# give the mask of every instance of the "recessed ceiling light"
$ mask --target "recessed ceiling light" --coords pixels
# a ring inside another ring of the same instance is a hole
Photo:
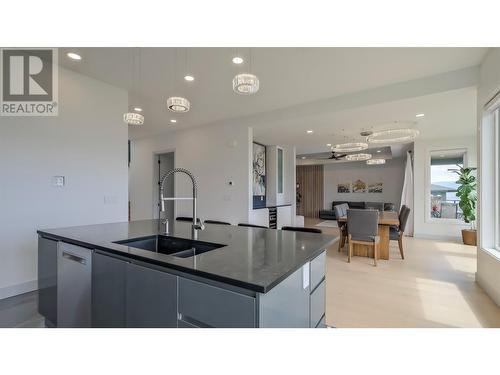
[[[304,156],[302,156],[301,159],[306,159],[306,157]]]
[[[424,113],[420,113],[415,116],[418,118],[425,117],[425,114]]]
[[[333,145],[329,143],[325,145],[328,147],[331,147]]]
[[[379,153],[382,151],[380,150],[378,150],[375,152]]]
[[[440,154],[442,155],[440,155],[438,156],[442,158],[446,156],[444,154]]]
[[[171,123],[175,123],[178,121],[175,119],[171,119],[170,121]]]
[[[81,60],[82,58],[81,56],[75,53],[71,52],[67,53],[67,56],[72,59],[75,60]]]
[[[142,112],[142,108],[138,107],[134,107],[134,111],[141,112]]]
[[[308,134],[312,134],[313,132],[313,130],[308,130],[306,131]]]
[[[183,78],[187,81],[194,81],[194,77],[190,75],[187,75]]]
[[[232,62],[235,64],[242,64],[244,62],[243,58],[236,56],[238,57],[233,57]]]

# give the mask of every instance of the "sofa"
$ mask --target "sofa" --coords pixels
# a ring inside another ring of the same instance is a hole
[[[362,202],[356,201],[333,201],[332,204],[331,209],[327,210],[320,210],[319,217],[324,220],[336,220],[335,211],[334,213],[333,207],[340,204],[347,203],[349,206],[349,208],[364,209],[376,209],[380,211],[395,211],[396,209],[394,203],[386,202],[370,202],[360,201]]]

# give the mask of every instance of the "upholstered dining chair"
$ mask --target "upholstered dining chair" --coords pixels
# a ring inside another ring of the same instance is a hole
[[[315,228],[297,227],[287,226],[283,226],[281,229],[281,230],[286,231],[305,232],[310,233],[316,233],[320,234],[323,232],[319,229]]]
[[[191,217],[176,217],[176,221],[188,222],[192,222],[193,220],[193,218]]]
[[[404,256],[403,241],[404,233],[411,209],[404,205],[400,209],[399,219],[400,225],[396,227],[392,226],[391,225],[389,235],[391,240],[397,240],[398,242],[400,253],[403,260]]]
[[[239,223],[238,226],[244,227],[261,228],[268,229],[268,227],[259,225],[252,224],[246,223]]]
[[[204,223],[213,224],[228,225],[232,225],[228,222],[220,221],[216,220],[212,220],[208,219],[210,220],[205,220]]]
[[[344,223],[340,223],[337,221],[339,229],[340,235],[338,251],[340,252],[343,247],[344,247],[347,237],[347,225],[344,221]],[[342,217],[347,215],[348,204],[341,204],[339,205],[334,206],[334,210],[336,218]]]
[[[376,210],[354,209],[348,209],[347,214],[348,248],[348,262],[352,261],[351,260],[354,243],[373,247],[374,251],[374,265],[377,266],[378,251],[380,240],[378,233],[379,212]]]

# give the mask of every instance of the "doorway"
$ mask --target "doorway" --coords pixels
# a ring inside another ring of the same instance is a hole
[[[165,212],[161,213],[160,194],[160,190],[161,178],[170,170],[174,169],[175,161],[175,157],[174,152],[165,152],[167,153],[156,154],[154,158],[154,168],[155,172],[153,202],[153,215],[155,219],[162,219],[166,218],[171,222],[173,222],[175,215],[175,208],[174,201],[165,201]],[[175,174],[169,177],[165,182],[164,189],[164,193],[166,197],[173,197],[175,190]]]

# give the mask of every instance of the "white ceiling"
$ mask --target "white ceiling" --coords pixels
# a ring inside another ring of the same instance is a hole
[[[63,66],[130,91],[130,106],[142,106],[146,120],[142,127],[130,128],[130,138],[143,137],[231,119],[248,116],[319,100],[411,80],[478,65],[486,52],[486,48],[255,48],[251,50],[253,67],[249,68],[250,53],[248,48],[140,48],[60,48],[60,62]],[[419,98],[398,103],[387,103],[377,106],[325,114],[319,113],[315,116],[255,127],[255,136],[269,143],[296,144],[299,152],[314,152],[341,129],[355,129],[354,133],[367,126],[377,126],[382,122],[413,119],[415,111],[426,111],[426,122],[432,117],[432,111],[443,104],[451,105],[454,98],[464,100],[468,94],[462,93],[455,96],[441,96],[431,99]],[[260,90],[255,96],[241,96],[233,93],[231,84],[234,74],[250,70],[260,78]],[[166,99],[173,95],[186,96],[191,102],[191,109],[187,114],[173,115],[166,108]],[[66,56],[67,51],[77,51],[84,58],[80,61],[69,60]],[[245,63],[240,66],[234,65],[230,59],[237,54],[245,57]],[[137,85],[133,85],[132,62],[135,55],[137,62],[136,77]],[[195,82],[186,82],[182,78],[188,72],[195,77]],[[315,135],[304,137],[304,130],[314,126]],[[177,118],[177,124],[170,124],[170,118]]]
[[[389,128],[410,127],[419,129],[421,138],[431,138],[456,137],[474,135],[476,130],[476,89],[472,87],[413,98],[334,112],[322,113],[312,116],[273,122],[255,127],[254,136],[258,141],[270,144],[296,144],[298,155],[324,151],[328,150],[327,143],[335,144],[347,141],[360,141],[364,139],[359,134],[362,129],[371,130],[381,130]],[[392,152],[395,157],[400,157],[401,147],[392,145]],[[425,118],[416,118],[415,114],[424,113]],[[314,134],[307,134],[306,129],[314,130]]]

